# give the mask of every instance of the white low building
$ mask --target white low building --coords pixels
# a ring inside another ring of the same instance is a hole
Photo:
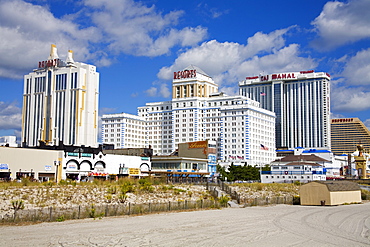
[[[149,157],[132,156],[126,155],[104,154],[101,152],[96,155],[89,153],[72,153],[68,152],[63,164],[63,168],[62,179],[86,180],[90,177],[101,177],[116,176],[120,177],[125,176],[132,176],[136,177],[147,176],[147,172],[151,170],[151,162]]]
[[[147,176],[151,168],[151,161],[149,157],[145,157],[125,155],[105,154],[103,150],[81,147],[67,147],[63,150],[47,149],[25,148],[0,147],[0,180],[30,178],[42,181],[59,181],[62,179],[83,180],[94,177],[112,177],[116,178],[125,176],[136,177]]]
[[[324,166],[324,172],[328,178],[338,178],[342,176],[343,167],[347,166],[347,156],[337,156],[326,148],[307,148],[307,149],[300,147],[295,147],[297,148],[286,150],[277,150],[277,157],[285,157],[278,160],[274,163],[279,162],[281,165],[287,159],[286,157],[290,156],[290,157],[302,155],[303,157],[300,159],[306,160],[316,161]],[[311,155],[313,155],[322,159],[321,161],[316,158],[315,160],[311,160],[310,157],[314,157]],[[289,159],[285,162],[291,162]]]
[[[271,165],[271,171],[261,171],[261,183],[291,183],[297,181],[306,183],[312,181],[326,181],[326,176],[324,172],[324,168],[323,165],[313,162],[301,161],[303,162],[293,162],[285,164],[279,165],[280,164]]]

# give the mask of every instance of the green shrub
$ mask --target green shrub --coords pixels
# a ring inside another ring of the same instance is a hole
[[[364,200],[368,200],[370,197],[370,191],[362,189],[361,190],[361,199]]]
[[[294,185],[299,186],[301,185],[301,182],[299,181],[294,181]]]
[[[228,204],[227,203],[230,201],[230,197],[227,195],[222,195],[222,196],[218,198],[220,204],[224,206]]]
[[[124,194],[128,193],[132,193],[135,192],[135,185],[132,181],[128,180],[124,182],[120,187],[120,192]]]
[[[150,182],[146,182],[142,184],[141,183],[140,189],[141,191],[152,192],[154,191],[154,188]]]
[[[92,204],[89,212],[89,217],[91,218],[95,218],[96,216],[96,211],[94,205],[95,204]]]
[[[57,222],[61,222],[65,221],[65,219],[64,215],[59,216],[56,220]]]
[[[119,191],[118,190],[117,186],[113,185],[109,186],[107,189],[107,193],[111,194],[115,194]]]
[[[24,209],[25,206],[23,200],[19,200],[21,199],[17,200],[13,200],[11,201],[12,207],[15,211],[17,211],[21,209]]]

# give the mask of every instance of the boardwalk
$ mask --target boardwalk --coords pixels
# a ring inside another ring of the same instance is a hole
[[[174,213],[166,213],[138,216],[79,220],[38,224],[25,226],[0,226],[1,233],[0,246],[153,246],[347,246],[370,246],[370,203],[364,204],[328,207],[314,206],[302,206],[284,205],[242,208],[229,208],[225,209]]]

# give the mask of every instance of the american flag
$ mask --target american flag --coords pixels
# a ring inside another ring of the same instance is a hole
[[[262,96],[263,96],[267,95],[263,92],[260,92],[261,97]]]
[[[269,150],[268,147],[267,147],[262,144],[260,144],[261,149],[264,150]]]

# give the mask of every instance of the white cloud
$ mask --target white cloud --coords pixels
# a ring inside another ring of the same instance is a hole
[[[91,56],[88,47],[88,42],[97,40],[99,36],[99,32],[95,27],[81,28],[72,22],[56,18],[44,7],[17,0],[11,1],[5,0],[0,2],[0,31],[1,35],[0,42],[0,77],[19,78],[27,71],[33,68],[37,67],[37,61],[47,59],[50,49],[50,44],[57,44],[59,51],[65,51],[64,54],[67,54],[68,49],[76,49],[75,57],[84,60]]]
[[[0,130],[9,130],[13,129],[19,131],[21,128],[22,116],[22,112],[21,108],[16,105],[16,103],[8,103],[0,101]]]
[[[369,106],[370,98],[370,92],[365,91],[364,88],[358,87],[333,87],[332,89],[331,96],[332,110],[339,112],[354,112],[368,110],[370,109],[370,104]]]
[[[157,85],[158,83],[152,83],[155,85],[145,91],[146,95],[150,97],[162,97],[167,98],[171,96],[171,93],[169,89],[168,88],[167,84],[163,83],[161,83],[158,85]]]
[[[229,14],[231,10],[227,9],[223,9],[221,10],[218,8],[210,6],[206,3],[202,3],[202,2],[197,5],[197,9],[200,13],[200,15],[201,15],[208,19],[209,18],[215,19],[221,17],[222,15]]]
[[[108,46],[113,52],[130,54],[140,56],[159,56],[168,53],[172,47],[176,45],[185,46],[190,46],[195,45],[204,39],[207,34],[207,30],[201,27],[192,28],[186,27],[180,30],[173,28],[179,22],[179,18],[185,13],[182,11],[172,11],[167,14],[163,14],[156,11],[155,6],[147,7],[141,3],[130,0],[113,1],[105,0],[85,1],[86,6],[90,7],[88,11],[91,16],[94,23],[105,35]]]
[[[370,130],[370,119],[365,119],[367,120],[363,121],[364,125]]]
[[[58,48],[58,53],[61,58],[65,58],[69,49],[73,50],[76,61],[88,62],[90,61],[99,66],[109,66],[114,60],[114,56],[124,53],[140,56],[158,56],[169,53],[171,48],[175,46],[185,47],[192,46],[202,41],[207,36],[207,29],[200,27],[187,27],[180,29],[174,28],[179,21],[179,17],[183,15],[183,11],[175,11],[164,14],[157,11],[154,6],[149,7],[131,0],[119,0],[115,1],[101,0],[91,0],[79,3],[81,8],[78,12],[57,18],[49,11],[48,7],[33,4],[20,0],[1,0],[0,5],[0,77],[13,78],[20,78],[26,73],[37,66],[37,62],[46,59],[49,53],[51,44],[56,44]]]
[[[357,54],[349,59],[344,68],[342,75],[346,77],[347,79],[347,84],[350,85],[370,85],[370,47],[369,49],[357,52]]]
[[[319,36],[319,39],[314,41],[315,46],[320,49],[329,49],[370,37],[370,0],[350,0],[346,3],[337,1],[327,2],[324,7],[321,13],[311,24],[313,24]]]
[[[221,43],[215,40],[205,42],[198,47],[189,49],[178,56],[173,65],[166,67],[162,67],[157,75],[160,79],[170,80],[174,71],[181,70],[191,64],[198,66],[212,77],[215,81],[221,87],[220,91],[237,92],[236,88],[225,88],[232,84],[237,87],[237,82],[248,76],[254,75],[261,72],[269,73],[285,71],[288,72],[315,68],[318,64],[312,58],[300,57],[299,47],[296,43],[285,47],[285,40],[283,37],[291,28],[286,28],[266,34],[259,32],[252,37],[248,38],[247,45],[237,43],[227,42]]]
[[[334,113],[330,113],[330,119],[345,118],[345,116],[341,114]]]
[[[158,89],[156,87],[152,87],[148,89],[144,92],[150,97],[156,97],[158,92]]]
[[[171,93],[167,86],[167,84],[161,84],[160,88],[160,92],[161,96],[166,98],[171,96]]]

